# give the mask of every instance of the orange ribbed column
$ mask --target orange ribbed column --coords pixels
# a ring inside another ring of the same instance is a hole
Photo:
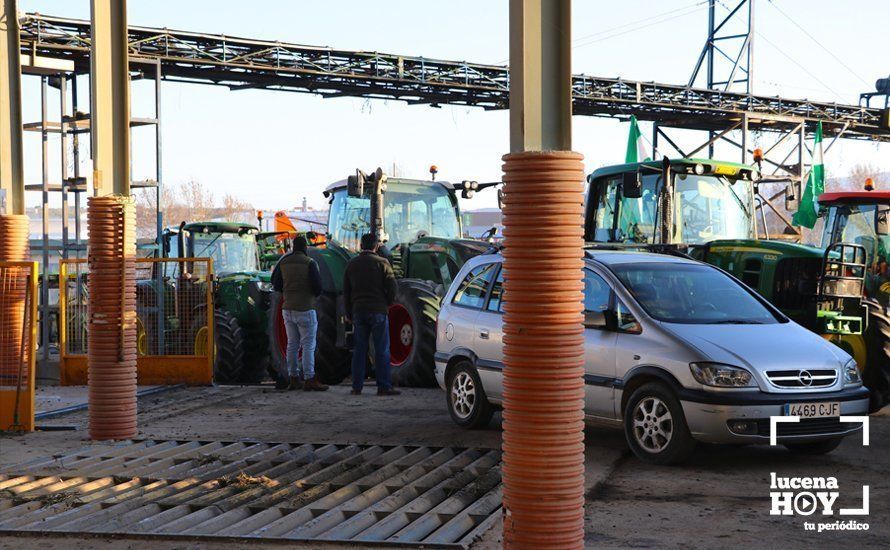
[[[88,254],[89,272],[88,287],[89,293],[88,360],[89,394],[89,429],[93,440],[125,439],[137,436],[136,406],[137,378],[136,359],[135,214],[133,199],[127,196],[90,197],[88,210],[89,246]]]
[[[27,336],[24,331],[26,296],[30,271],[9,268],[0,270],[0,393],[3,393],[0,404],[0,418],[10,420],[14,417],[15,401],[15,389],[20,382],[20,374],[27,363],[27,355],[30,351],[30,347],[23,346],[23,336]],[[24,215],[0,215],[0,261],[18,262],[29,260],[29,218]],[[0,431],[10,427],[5,422],[0,422]],[[19,402],[20,406],[26,399],[22,399]],[[4,392],[4,388],[13,390]],[[19,406],[20,415],[23,409]]]
[[[505,154],[504,252],[505,285],[504,322],[504,411],[503,415],[504,545],[509,548],[582,548],[584,535],[583,374],[583,206],[583,155],[567,151],[529,152]]]

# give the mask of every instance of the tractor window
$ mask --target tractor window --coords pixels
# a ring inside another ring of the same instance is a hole
[[[258,265],[257,248],[255,235],[224,232],[220,233],[208,232],[192,232],[193,252],[195,257],[209,257],[213,259],[213,268],[215,273],[229,273],[249,271],[258,271]]]
[[[394,182],[388,184],[384,199],[384,229],[389,236],[388,247],[417,240],[419,234],[424,233],[430,236],[452,239],[461,237],[457,205],[455,197],[445,188],[439,185],[413,184]]]
[[[653,243],[655,232],[657,194],[656,189],[660,176],[656,174],[644,175],[642,182],[642,198],[619,197],[618,190],[621,178],[613,178],[602,181],[603,188],[599,191],[596,214],[596,224],[594,238],[596,242]],[[615,208],[618,208],[617,231],[615,225]]]
[[[887,261],[888,247],[890,247],[890,236],[878,236],[875,229],[876,204],[864,205],[846,205],[832,207],[829,212],[829,217],[826,223],[823,238],[823,247],[838,242],[846,242],[860,245],[865,248],[867,256],[867,264],[872,272],[883,272],[883,266]]]
[[[497,264],[492,263],[481,266],[479,266],[471,270],[461,284],[453,299],[453,303],[463,306],[476,309],[481,309],[485,301],[486,293],[488,287],[488,283]]]
[[[370,216],[370,199],[366,197],[350,197],[345,189],[335,192],[330,206],[329,221],[329,230],[332,239],[345,248],[352,251],[359,251],[361,235],[371,231]]]
[[[597,191],[596,218],[596,224],[594,238],[595,242],[608,242],[612,241],[615,208],[619,179],[614,178],[601,182],[602,187]]]
[[[747,239],[753,235],[751,207],[751,187],[749,182],[742,180],[731,180],[716,176],[700,176],[692,174],[678,174],[675,179],[674,207],[674,242],[693,244],[700,244],[719,239]]]

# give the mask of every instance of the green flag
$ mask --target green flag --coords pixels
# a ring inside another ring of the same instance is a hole
[[[630,127],[627,145],[625,163],[633,163],[651,160],[645,149],[642,133],[641,133],[635,116],[631,114],[630,121]]]
[[[817,126],[814,142],[812,166],[803,195],[800,200],[798,211],[793,215],[792,222],[794,226],[802,226],[812,229],[816,223],[819,209],[818,198],[824,191],[824,182],[823,137],[822,124],[820,120]]]

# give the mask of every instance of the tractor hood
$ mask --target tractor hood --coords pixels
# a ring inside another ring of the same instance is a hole
[[[663,327],[681,338],[701,354],[700,361],[710,361],[743,367],[760,373],[770,370],[801,370],[842,367],[850,358],[844,351],[821,337],[792,322],[764,325],[717,325],[662,323]]]
[[[704,246],[705,254],[703,261],[708,261],[707,255],[712,253],[717,254],[723,254],[744,252],[785,257],[822,257],[824,253],[822,249],[808,245],[776,240],[730,239],[723,239],[710,242]]]

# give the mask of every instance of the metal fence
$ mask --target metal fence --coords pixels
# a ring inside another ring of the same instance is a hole
[[[37,310],[38,274],[36,262],[0,262],[0,431],[16,430],[21,431],[31,431],[34,427],[35,364],[37,341]]]
[[[139,258],[136,264],[137,314],[137,371],[139,384],[180,384],[204,385],[212,383],[214,346],[212,317],[213,305],[213,283],[212,260],[208,258],[182,258],[173,259]],[[87,345],[89,293],[88,286],[89,269],[86,260],[62,260],[60,264],[59,285],[60,341],[60,376],[62,385],[87,384]]]

